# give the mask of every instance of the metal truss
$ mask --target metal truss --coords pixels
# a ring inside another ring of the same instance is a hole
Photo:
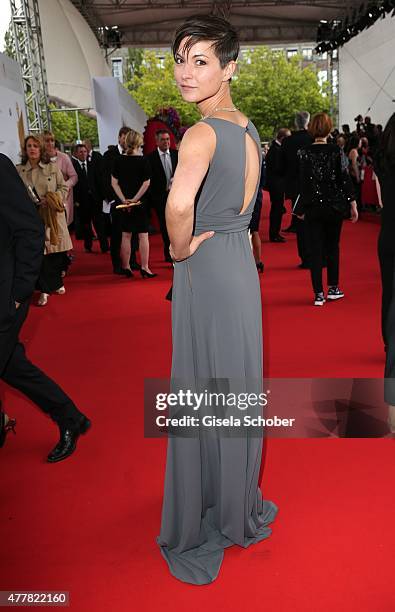
[[[11,10],[11,17],[17,60],[21,69],[27,115],[28,128],[30,132],[41,132],[46,129],[50,129],[51,121],[48,105],[48,89],[40,22],[38,0],[10,0]]]

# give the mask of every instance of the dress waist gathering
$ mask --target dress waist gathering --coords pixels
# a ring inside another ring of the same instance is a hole
[[[227,215],[221,214],[209,214],[196,212],[195,223],[195,234],[210,231],[214,231],[220,233],[233,233],[242,232],[248,230],[249,225],[251,218],[251,213],[245,213],[240,215],[236,214],[231,214]]]

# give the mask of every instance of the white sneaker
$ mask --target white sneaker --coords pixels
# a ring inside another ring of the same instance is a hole
[[[336,287],[331,287],[328,289],[327,298],[329,300],[336,300],[344,297],[344,293],[340,290],[338,286],[334,286]]]
[[[315,294],[315,298],[314,305],[317,306],[323,306],[325,302],[326,301],[323,293],[317,293]]]
[[[66,292],[66,290],[64,286],[60,287],[57,291],[56,289],[56,294],[60,295],[64,295]]]
[[[47,303],[49,294],[43,293],[41,293],[37,303],[38,306],[45,306]]]

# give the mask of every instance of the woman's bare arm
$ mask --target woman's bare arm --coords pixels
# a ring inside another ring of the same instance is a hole
[[[147,179],[147,180],[143,182],[140,188],[136,194],[132,199],[134,201],[138,201],[145,193],[149,187],[150,183],[150,179]]]
[[[125,198],[121,189],[119,185],[118,179],[113,176],[111,176],[111,184],[114,191],[120,200],[123,202],[125,201]]]
[[[192,237],[195,197],[206,174],[216,146],[216,138],[214,130],[206,124],[198,123],[187,131],[184,136],[179,151],[179,158],[171,189],[166,206],[166,222],[172,250],[175,260],[184,259],[190,255],[190,245]]]

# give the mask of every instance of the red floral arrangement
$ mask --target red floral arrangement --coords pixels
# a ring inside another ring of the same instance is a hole
[[[182,127],[179,115],[175,108],[171,107],[159,109],[153,118],[148,119],[144,134],[144,154],[146,155],[153,151],[156,147],[155,134],[158,129],[164,129],[169,130],[171,142],[170,144],[171,148],[176,148],[178,142],[185,132],[187,128]]]

